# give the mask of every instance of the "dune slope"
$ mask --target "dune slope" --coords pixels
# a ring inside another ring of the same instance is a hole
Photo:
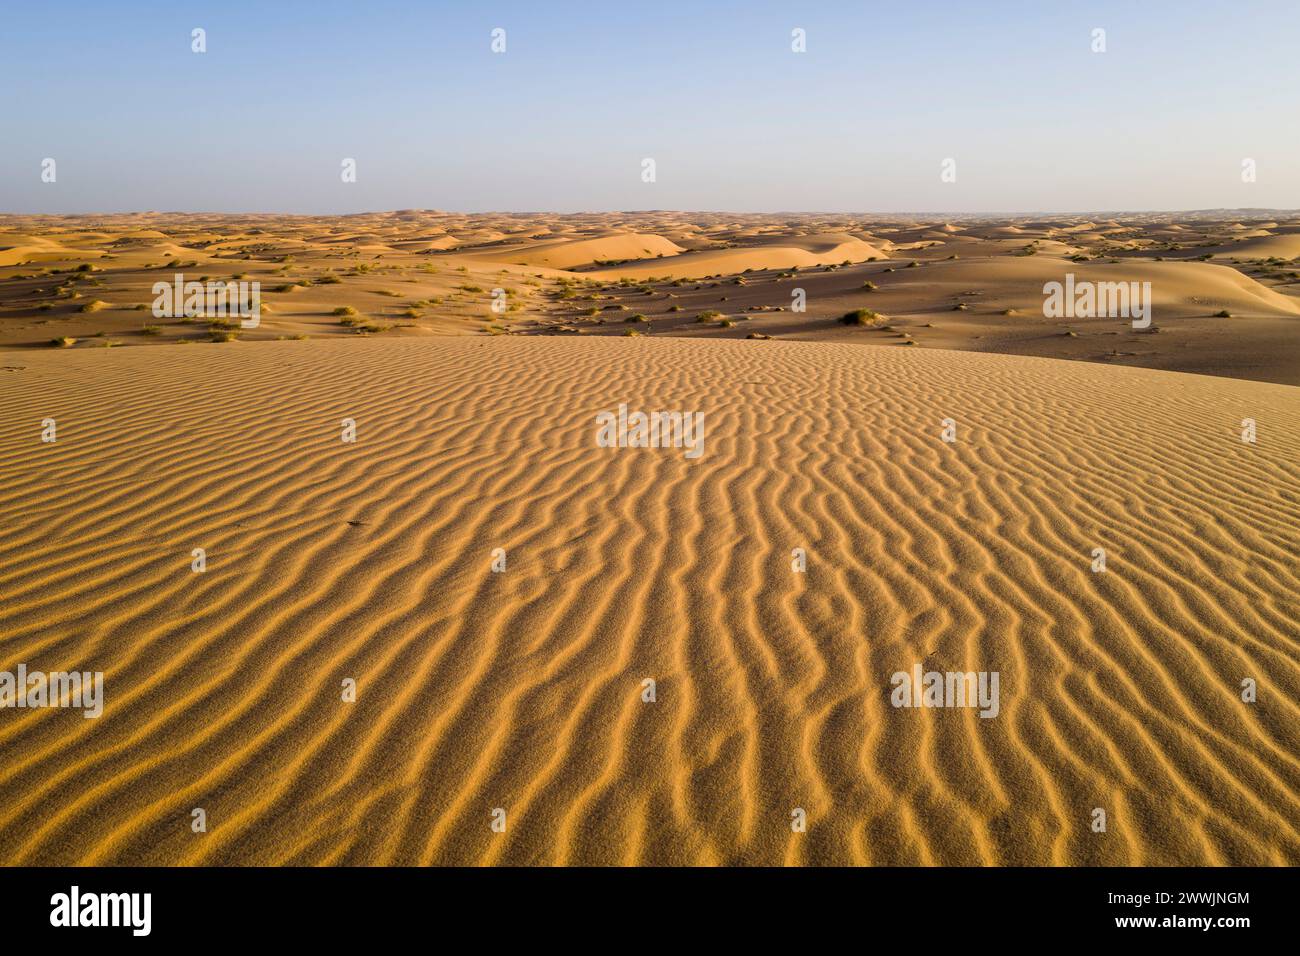
[[[610,266],[595,271],[601,276],[638,278],[653,275],[665,275],[684,278],[696,278],[718,274],[734,274],[749,270],[800,268],[887,258],[889,254],[886,250],[849,235],[834,235],[778,239],[766,244],[685,253],[668,258],[634,264]]]
[[[543,266],[560,269],[567,269],[605,260],[650,259],[676,255],[682,251],[681,247],[659,235],[627,233],[580,240],[565,240],[493,247],[475,253],[469,257],[520,265]]]
[[[819,343],[630,339],[433,338],[239,343],[182,348],[3,353],[0,365],[0,668],[103,670],[106,704],[97,721],[70,710],[0,710],[0,858],[11,864],[641,863],[1098,864],[1300,863],[1300,390],[1285,386],[1011,356]],[[1000,713],[892,708],[890,675],[919,663],[929,669],[999,672]],[[705,413],[704,451],[596,448],[595,415],[618,407]],[[57,443],[40,442],[42,419],[57,419]],[[1257,444],[1238,437],[1245,417],[1258,422]],[[191,572],[192,548],[206,549],[207,571]],[[340,441],[342,419],[356,420],[357,442]],[[1258,682],[1258,701],[1241,701],[1244,678]],[[956,421],[957,442],[940,440],[943,418]],[[1096,547],[1107,551],[1106,573],[1089,569]],[[206,811],[207,833],[192,832],[193,809]],[[806,549],[807,572],[792,570],[794,548]],[[792,832],[794,809],[806,810],[807,832]],[[1092,832],[1095,808],[1106,810],[1107,832]]]

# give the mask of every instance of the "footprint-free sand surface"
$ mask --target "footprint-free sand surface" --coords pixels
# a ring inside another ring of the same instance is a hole
[[[11,864],[1300,864],[1300,391],[1294,386],[1044,358],[835,342],[461,335],[194,344],[191,348],[15,349],[0,354],[0,667],[104,672],[104,714],[93,720],[72,709],[0,709],[0,859]],[[598,448],[596,415],[619,407],[704,413],[703,454],[689,460],[680,448]],[[1000,673],[1000,712],[892,707],[891,674],[923,669]],[[341,441],[342,420],[356,420],[356,442]],[[42,420],[53,418],[58,440],[42,443]],[[206,550],[206,572],[192,571],[192,549]],[[1256,421],[1257,441],[1241,441],[1245,418]]]
[[[1300,385],[1300,216],[1294,211],[1217,211],[1135,214],[1097,221],[1080,215],[1043,218],[978,216],[953,222],[904,216],[680,212],[471,214],[406,210],[339,216],[150,213],[74,216],[0,216],[0,349],[90,348],[206,342],[213,337],[246,340],[443,336],[655,336],[855,342],[1060,358]],[[261,315],[256,328],[197,318],[159,307],[157,287],[181,282],[258,284]],[[1152,308],[1141,328],[1124,312],[1049,314],[1044,301],[1049,282],[1129,288]],[[864,327],[840,321],[859,308],[882,317]]]

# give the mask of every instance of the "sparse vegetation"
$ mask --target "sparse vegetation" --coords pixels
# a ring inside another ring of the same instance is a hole
[[[859,308],[846,313],[841,317],[840,322],[847,325],[864,326],[878,326],[884,322],[884,318],[872,310],[863,308]]]

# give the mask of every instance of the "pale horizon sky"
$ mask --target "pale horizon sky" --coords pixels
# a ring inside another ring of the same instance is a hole
[[[802,2],[516,3],[97,3],[56,1],[8,8],[0,39],[0,212],[61,214],[146,211],[263,212],[323,215],[402,209],[586,212],[664,209],[751,212],[800,211],[953,215],[1300,207],[1300,126],[1294,120],[1300,73],[1295,64],[1300,5],[1282,0],[1115,3]],[[207,53],[191,53],[191,30],[206,29]],[[342,159],[356,159],[357,182],[341,182]],[[506,53],[491,52],[491,31],[506,30]],[[791,52],[793,29],[806,30],[807,52]],[[41,182],[42,160],[57,162],[57,182]],[[1106,53],[1092,53],[1094,28],[1106,30]],[[656,162],[656,182],[641,181],[645,157]],[[1244,159],[1255,160],[1256,182],[1242,182]],[[955,160],[956,182],[940,179],[947,158]]]

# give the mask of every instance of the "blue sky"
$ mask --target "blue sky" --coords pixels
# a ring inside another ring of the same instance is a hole
[[[7,5],[0,29],[0,212],[265,211],[324,214],[413,207],[471,211],[686,209],[742,211],[997,212],[1300,206],[1300,4],[1293,2],[1074,2],[814,2],[378,2],[51,2]],[[342,158],[357,159],[357,183],[340,182]],[[189,51],[194,27],[207,30],[207,53]],[[39,181],[44,157],[57,160],[57,183]],[[507,53],[491,53],[490,32],[506,29]],[[1242,158],[1257,160],[1257,182],[1241,182]],[[1090,52],[1093,28],[1106,29],[1107,52]],[[790,52],[794,27],[807,32],[807,53]],[[955,158],[957,182],[940,182],[940,163]],[[657,161],[657,182],[640,181],[644,157]]]

